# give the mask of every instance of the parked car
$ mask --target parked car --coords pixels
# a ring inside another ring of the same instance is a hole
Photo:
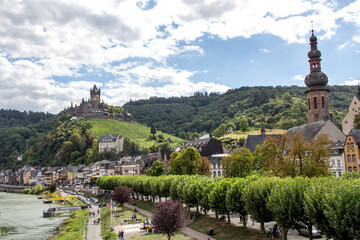
[[[298,229],[297,230],[300,235],[309,236],[309,231],[307,225],[303,224],[305,223],[300,223],[300,228]],[[313,226],[312,227],[312,233],[314,238],[318,238],[322,237],[321,231],[317,229]]]

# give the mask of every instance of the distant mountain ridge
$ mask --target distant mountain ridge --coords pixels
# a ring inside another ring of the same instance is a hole
[[[186,97],[174,97],[168,98],[158,97],[154,97],[144,100],[130,101],[122,106],[135,116],[135,120],[148,126],[155,123],[158,129],[164,132],[170,133],[178,136],[183,132],[210,132],[217,128],[221,123],[233,122],[237,127],[242,118],[247,118],[251,127],[260,128],[261,119],[264,119],[266,128],[274,128],[287,129],[291,127],[300,125],[305,123],[305,119],[307,112],[305,91],[307,87],[289,86],[261,87],[243,87],[229,90],[225,93],[221,94],[215,93],[195,93],[194,96]],[[335,118],[336,125],[341,128],[341,121],[348,109],[350,103],[357,90],[357,86],[328,86],[330,90],[330,111]]]

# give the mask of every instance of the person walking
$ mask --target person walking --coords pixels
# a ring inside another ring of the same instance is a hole
[[[120,230],[118,234],[119,240],[124,240],[124,234],[123,230]]]

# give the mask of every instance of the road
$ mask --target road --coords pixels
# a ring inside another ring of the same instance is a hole
[[[90,215],[88,223],[88,227],[87,238],[89,240],[102,240],[102,238],[100,234],[101,232],[100,225],[102,224],[93,222],[100,218],[100,210],[97,204],[95,204],[91,202],[91,204],[92,208],[89,208],[90,212],[94,212],[95,214],[95,216]],[[99,214],[98,212],[99,210]]]

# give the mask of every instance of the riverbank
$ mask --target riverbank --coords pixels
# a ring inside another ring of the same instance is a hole
[[[85,236],[86,238],[87,228],[87,224],[89,217],[89,209],[82,209],[84,210],[79,210],[71,212],[70,217],[63,223],[57,228],[51,237],[47,238],[47,240],[57,240],[78,239],[82,239],[82,236],[84,236],[84,230],[85,232]],[[78,198],[75,198],[67,200],[67,204],[71,205],[72,206],[84,206],[84,203],[77,199]]]

